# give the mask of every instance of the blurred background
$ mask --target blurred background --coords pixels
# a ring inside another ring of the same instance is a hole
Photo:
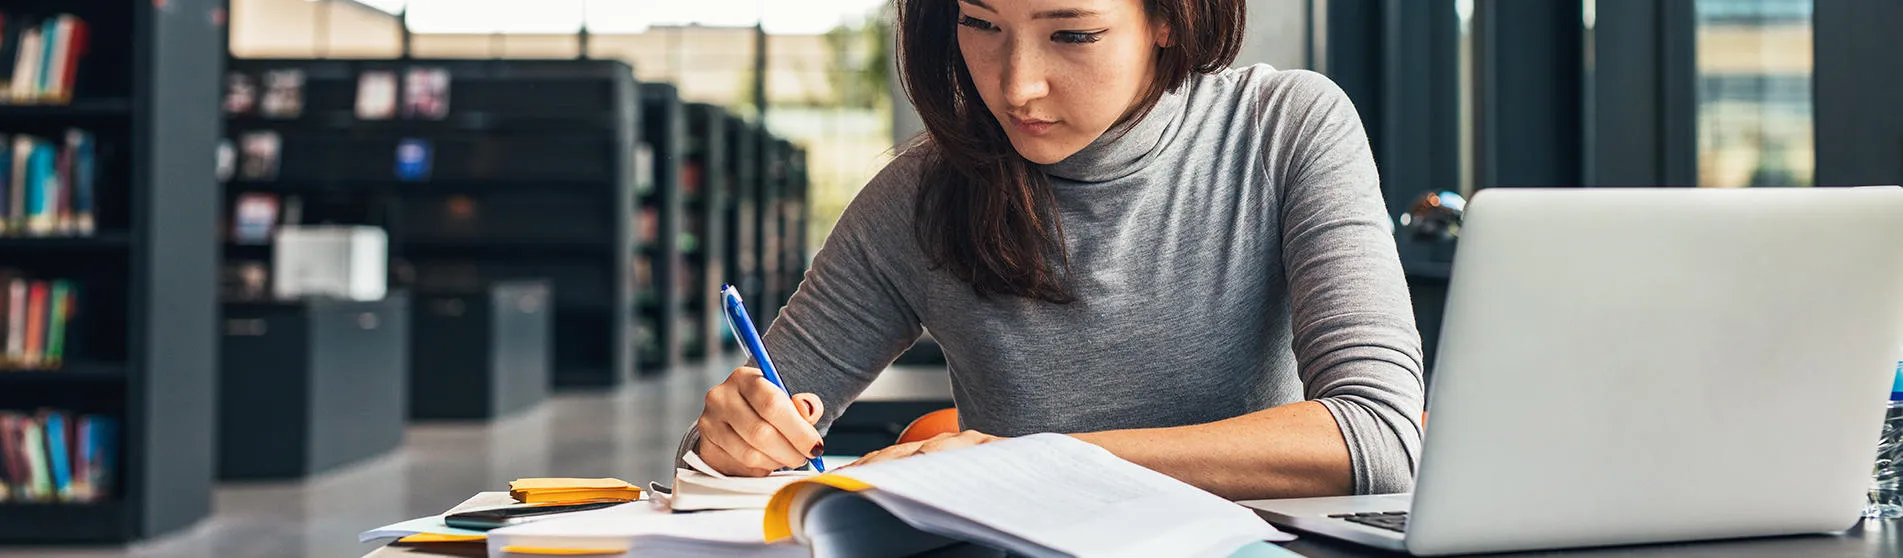
[[[0,2],[0,401],[0,554],[31,556],[399,556],[358,532],[443,510],[521,477],[618,477],[638,484],[671,476],[674,445],[699,412],[702,392],[744,361],[719,311],[718,288],[733,283],[756,321],[768,325],[794,291],[848,201],[921,126],[896,80],[889,0],[12,0]],[[1903,183],[1903,3],[1890,0],[1249,0],[1248,39],[1236,63],[1323,72],[1351,96],[1370,136],[1430,363],[1466,199],[1486,187],[1823,187]],[[914,417],[952,405],[945,361],[927,334],[850,407],[826,439],[829,452],[850,456],[888,445]]]

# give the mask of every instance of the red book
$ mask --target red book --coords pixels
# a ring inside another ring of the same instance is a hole
[[[0,476],[4,477],[0,481],[7,485],[8,492],[15,498],[24,497],[23,489],[27,476],[27,472],[20,451],[19,433],[17,429],[18,414],[10,412],[0,412]]]
[[[29,288],[24,361],[29,368],[38,366],[42,362],[48,314],[48,306],[47,302],[48,286],[45,281],[34,281]]]
[[[72,22],[66,60],[58,62],[59,66],[62,70],[60,82],[56,86],[61,102],[70,102],[74,94],[74,90],[79,61],[88,50],[89,30],[86,22],[73,16],[68,15],[63,17],[71,18]]]

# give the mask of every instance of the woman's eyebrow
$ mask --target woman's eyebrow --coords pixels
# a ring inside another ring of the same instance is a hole
[[[1101,12],[1077,8],[1065,8],[1038,12],[1033,15],[1033,19],[1075,19],[1101,15]],[[961,2],[996,13],[996,9],[991,7],[982,0],[960,0]]]

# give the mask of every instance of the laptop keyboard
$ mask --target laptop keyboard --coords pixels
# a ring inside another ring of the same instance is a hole
[[[1407,511],[1395,511],[1393,512],[1371,512],[1329,515],[1326,517],[1341,519],[1346,521],[1404,533],[1407,520]]]

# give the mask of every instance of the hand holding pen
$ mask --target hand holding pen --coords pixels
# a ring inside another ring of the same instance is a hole
[[[811,464],[818,470],[824,470],[817,461],[825,448],[815,426],[823,412],[823,405],[817,396],[810,393],[789,394],[765,352],[764,343],[747,315],[737,292],[729,287],[723,290],[722,303],[736,338],[758,366],[737,368],[726,380],[707,392],[703,413],[697,423],[701,439],[696,451],[706,463],[725,474],[741,476],[763,476],[775,470]]]

